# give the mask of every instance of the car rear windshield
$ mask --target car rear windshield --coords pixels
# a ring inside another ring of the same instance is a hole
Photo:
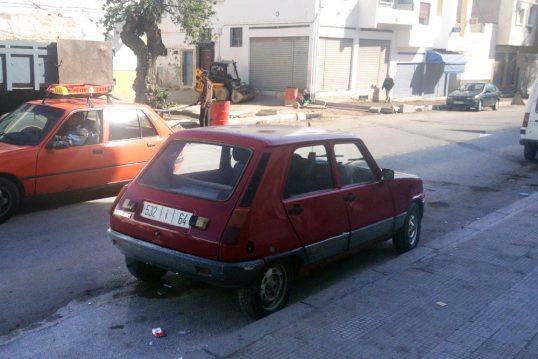
[[[64,110],[44,105],[38,105],[26,103],[21,106],[14,111],[6,115],[0,119],[0,142],[24,146],[34,146],[40,143],[47,135],[51,129],[64,114]]]
[[[229,198],[240,179],[252,154],[251,149],[229,145],[197,142],[171,141],[148,166],[138,181],[139,184],[166,191],[209,200],[224,201]]]

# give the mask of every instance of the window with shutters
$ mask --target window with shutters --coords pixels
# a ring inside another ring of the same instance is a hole
[[[242,47],[242,28],[240,27],[238,28],[231,28],[230,31],[230,47]]]
[[[419,19],[419,23],[423,25],[429,25],[430,10],[430,6],[431,6],[429,3],[421,2],[420,5]]]

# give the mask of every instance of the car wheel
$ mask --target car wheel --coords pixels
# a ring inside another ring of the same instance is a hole
[[[447,106],[447,108],[445,108],[449,111],[452,111],[453,109],[453,107],[451,106]]]
[[[482,111],[482,109],[483,105],[482,100],[480,100],[477,105],[476,110],[478,112]]]
[[[260,318],[271,314],[283,308],[287,303],[293,282],[295,273],[291,264],[285,261],[277,261],[266,266],[254,282],[246,287],[238,289],[238,297],[241,310],[247,315],[253,318]]]
[[[500,100],[498,98],[495,102],[495,103],[492,107],[493,110],[496,111],[499,109]]]
[[[11,217],[17,210],[20,204],[21,194],[15,183],[7,178],[0,178],[0,223],[3,223]]]
[[[528,144],[528,143],[524,145],[524,156],[526,160],[532,161],[534,160],[538,151],[538,146],[536,145]]]
[[[417,246],[420,237],[421,223],[421,211],[417,204],[413,203],[410,208],[406,217],[404,224],[393,237],[393,246],[396,252],[401,253],[405,252],[414,248]]]
[[[150,283],[155,283],[159,281],[167,272],[167,270],[139,261],[129,257],[125,257],[126,266],[129,271],[133,276],[142,281]]]

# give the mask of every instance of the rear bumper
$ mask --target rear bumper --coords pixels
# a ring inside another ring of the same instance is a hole
[[[222,262],[208,259],[172,250],[122,234],[111,229],[108,229],[108,233],[112,240],[112,243],[126,256],[185,276],[189,278],[225,287],[237,288],[245,286],[251,283],[265,264],[263,259],[233,263]]]

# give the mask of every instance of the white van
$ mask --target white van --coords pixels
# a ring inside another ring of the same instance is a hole
[[[534,160],[538,151],[538,81],[533,86],[531,94],[528,100],[527,107],[524,117],[522,127],[520,133],[520,144],[524,146],[524,157],[530,161]]]

